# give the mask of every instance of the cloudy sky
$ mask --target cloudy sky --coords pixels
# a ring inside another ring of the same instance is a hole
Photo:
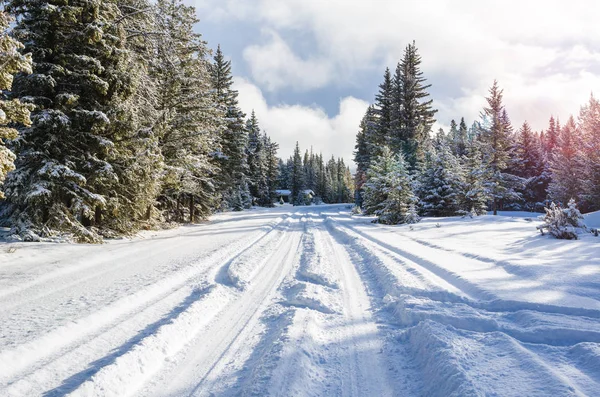
[[[447,126],[450,121],[464,116],[468,124],[478,117],[490,85],[496,78],[505,92],[505,103],[513,125],[518,126],[527,119],[536,131],[544,129],[551,114],[566,120],[569,114],[576,114],[591,92],[600,93],[600,3],[594,0],[544,1],[540,0],[498,1],[464,0],[453,1],[333,0],[186,0],[197,8],[200,21],[198,30],[214,49],[219,42],[231,61],[243,111],[255,110],[262,126],[280,145],[280,155],[287,158],[298,140],[303,149],[312,145],[315,151],[351,159],[357,128],[367,106],[372,102],[386,66],[394,69],[408,43],[415,40],[423,60],[422,69],[432,87],[430,91],[438,112],[437,118],[440,126]]]

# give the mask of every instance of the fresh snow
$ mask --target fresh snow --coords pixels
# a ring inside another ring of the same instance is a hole
[[[595,396],[600,388],[600,239],[589,233],[576,241],[557,240],[537,232],[538,214],[513,212],[477,217],[426,218],[414,225],[386,226],[371,223],[372,217],[353,216],[348,205],[288,206],[220,214],[207,223],[158,232],[144,232],[133,239],[112,240],[102,245],[0,242],[0,396],[460,396]],[[585,215],[588,227],[600,227],[599,212]]]

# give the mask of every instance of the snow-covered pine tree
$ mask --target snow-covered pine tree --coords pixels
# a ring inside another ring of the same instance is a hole
[[[513,155],[510,161],[510,169],[513,174],[523,179],[523,184],[520,193],[531,209],[535,203],[544,200],[546,194],[545,190],[547,186],[543,177],[543,166],[542,155],[538,137],[532,131],[526,120],[518,132],[513,147]]]
[[[356,142],[354,154],[354,161],[357,166],[354,182],[354,188],[357,193],[355,199],[355,204],[362,207],[362,201],[363,185],[366,180],[366,174],[370,164],[372,155],[375,153],[374,147],[375,143],[372,138],[375,134],[376,126],[376,120],[373,107],[369,106],[362,118],[356,138]]]
[[[371,215],[377,215],[377,222],[387,224],[397,224],[406,222],[408,214],[411,221],[415,220],[413,214],[409,214],[410,205],[415,203],[417,199],[412,190],[411,179],[402,152],[394,156],[389,148],[385,146],[381,155],[374,160],[368,172],[368,179],[365,185],[364,204],[365,213]]]
[[[338,203],[339,198],[339,194],[340,188],[339,189],[338,168],[338,164],[333,155],[332,156],[327,163],[326,167],[326,171],[328,174],[330,182],[330,189],[328,192],[327,203]]]
[[[368,117],[372,117],[376,123],[375,128],[371,131],[368,138],[372,157],[380,155],[383,146],[389,144],[392,122],[393,84],[390,69],[386,68],[383,81],[379,86],[379,90],[375,97],[375,104],[372,110],[372,114]]]
[[[181,0],[158,0],[156,5],[158,10],[157,23],[163,33],[158,42],[156,67],[153,72],[159,83],[160,91],[159,103],[160,120],[156,128],[160,141],[160,146],[166,165],[166,170],[161,194],[159,198],[168,220],[181,222],[187,219],[192,222],[206,217],[218,207],[218,193],[215,187],[215,176],[218,172],[215,159],[221,151],[218,139],[221,127],[222,113],[215,104],[211,84],[209,50],[199,34],[194,32],[193,27],[198,21],[193,7],[185,6]]]
[[[290,159],[286,162],[281,159],[278,159],[278,176],[277,189],[284,190],[289,189],[290,183]]]
[[[267,189],[266,162],[264,141],[261,132],[258,120],[253,110],[250,117],[246,123],[246,128],[248,132],[248,144],[246,149],[249,174],[249,182],[250,192],[256,204],[261,205],[265,205],[265,194],[268,194]]]
[[[266,192],[262,194],[262,201],[261,205],[268,207],[272,207],[277,198],[276,193],[279,173],[277,152],[279,147],[277,143],[273,142],[266,134],[263,137],[264,144],[263,144],[265,155],[265,163],[266,171],[265,169],[266,181]]]
[[[9,140],[16,139],[18,135],[18,131],[10,125],[16,123],[27,127],[31,125],[30,112],[32,109],[31,105],[23,104],[17,99],[9,99],[13,81],[13,76],[18,73],[32,73],[32,62],[30,54],[24,55],[17,51],[25,47],[7,33],[12,19],[6,12],[0,11],[0,64],[2,67],[0,70],[0,129],[0,199],[5,198],[1,188],[7,173],[14,169],[14,164],[15,155],[4,144],[4,140]]]
[[[581,143],[577,134],[577,128],[573,117],[571,116],[560,132],[557,142],[551,157],[551,165],[552,179],[548,188],[550,196],[552,200],[563,205],[573,199],[577,202],[580,198],[582,191],[580,178],[583,174],[583,169],[579,149]]]
[[[486,182],[488,193],[492,201],[492,210],[494,215],[496,215],[501,203],[506,200],[514,200],[519,198],[513,188],[513,178],[505,172],[508,167],[510,156],[509,152],[511,141],[510,137],[511,131],[510,124],[502,101],[503,91],[499,88],[496,79],[489,91],[489,95],[486,99],[488,106],[483,109],[482,117],[485,123],[479,124],[482,128],[480,135],[482,143],[482,151],[484,155],[484,160],[489,171],[489,175]]]
[[[38,106],[31,116],[32,126],[22,130],[14,146],[17,152],[16,169],[5,183],[10,213],[17,232],[32,238],[59,233],[73,233],[79,241],[101,241],[97,231],[87,226],[105,227],[103,214],[111,213],[111,219],[130,220],[137,216],[128,212],[127,194],[118,188],[121,174],[120,158],[128,149],[121,143],[136,132],[130,130],[131,107],[124,104],[135,91],[136,81],[130,70],[130,54],[126,47],[126,34],[120,21],[122,16],[116,1],[98,1],[83,0],[74,4],[54,1],[34,0],[12,0],[7,3],[6,10],[19,17],[13,33],[26,45],[25,51],[33,54],[33,74],[16,78],[13,88],[16,95]]]
[[[487,212],[487,205],[490,199],[488,191],[486,187],[486,179],[489,173],[484,162],[480,147],[481,143],[475,140],[468,143],[466,157],[464,161],[464,183],[460,200],[461,213],[473,213],[477,215],[485,215]]]
[[[426,81],[420,68],[421,59],[414,41],[405,48],[403,59],[400,64],[401,72],[401,88],[402,92],[401,115],[401,129],[399,138],[407,161],[412,169],[424,161],[425,154],[430,132],[435,121],[434,117],[437,110],[432,107],[432,99],[427,100],[428,95],[427,89],[431,87]]]
[[[578,239],[578,235],[585,232],[588,230],[584,222],[584,218],[577,207],[574,199],[570,199],[566,208],[562,208],[552,203],[549,208],[546,208],[546,214],[544,218],[544,224],[537,227],[542,231],[547,230],[550,234],[559,239],[570,239],[568,240]]]
[[[459,126],[458,132],[458,136],[455,144],[455,148],[456,154],[459,158],[463,156],[466,156],[467,152],[467,147],[469,139],[468,138],[468,129],[463,116],[462,116]]]
[[[432,158],[423,172],[419,195],[421,202],[421,207],[424,213],[431,216],[452,216],[461,213],[460,200],[464,182],[463,170],[457,158],[452,153],[447,145],[441,145],[432,156]]]
[[[238,92],[232,88],[233,82],[231,67],[231,61],[225,59],[220,47],[218,45],[211,68],[211,78],[217,105],[225,115],[225,127],[222,131],[220,138],[223,155],[218,158],[220,171],[219,179],[219,189],[223,194],[222,209],[232,209],[238,211],[251,206],[250,194],[248,184],[248,177],[249,171],[247,161],[246,147],[248,143],[248,132],[245,127],[245,115],[238,106]]]
[[[316,194],[321,200],[325,202],[327,195],[327,175],[322,153],[319,153],[317,160],[317,189]]]
[[[588,103],[581,108],[579,116],[579,128],[581,132],[582,145],[580,153],[580,157],[583,170],[582,196],[584,205],[586,210],[591,211],[600,210],[600,101],[591,95]]]
[[[291,192],[291,196],[290,199],[293,205],[304,205],[304,170],[298,142],[296,144],[293,156],[293,165],[291,175],[291,184],[290,188]]]

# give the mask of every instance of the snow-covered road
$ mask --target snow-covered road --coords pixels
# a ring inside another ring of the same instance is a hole
[[[499,217],[428,219],[414,226],[388,227],[370,224],[368,218],[353,217],[346,206],[287,207],[217,215],[210,223],[147,234],[132,240],[112,241],[102,246],[0,243],[0,396],[245,396],[471,396],[598,395],[600,382],[600,238],[590,236],[575,242],[553,240],[536,234],[535,221],[524,217]]]

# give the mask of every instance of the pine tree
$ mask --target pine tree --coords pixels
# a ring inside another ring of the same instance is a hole
[[[264,149],[264,143],[261,137],[261,131],[254,111],[253,110],[250,117],[246,123],[246,128],[248,132],[248,144],[246,149],[248,166],[248,172],[250,192],[256,204],[260,201],[264,201],[261,198],[266,190],[267,185],[265,172],[266,168],[266,163]]]
[[[245,150],[248,143],[248,133],[244,124],[245,114],[240,110],[237,98],[239,93],[232,89],[233,81],[231,70],[231,61],[226,61],[219,45],[211,68],[211,78],[216,102],[221,111],[225,114],[225,126],[221,133],[220,140],[222,148],[222,155],[219,159],[219,166],[221,170],[219,177],[220,187],[223,197],[223,209],[229,208],[237,211],[250,207],[251,203],[247,176],[249,172]]]
[[[482,115],[486,123],[482,125],[481,136],[483,147],[484,160],[488,169],[490,174],[487,180],[487,186],[492,202],[492,210],[494,215],[497,215],[500,204],[503,200],[513,200],[518,198],[511,185],[511,177],[505,171],[508,167],[510,143],[510,124],[502,100],[503,92],[498,86],[497,81],[495,81],[489,91],[489,95],[486,99],[488,105],[484,110]]]
[[[467,155],[467,147],[469,139],[468,138],[468,129],[463,116],[459,125],[458,136],[455,151],[456,149],[456,155],[460,157]]]
[[[18,138],[18,131],[9,125],[16,123],[27,127],[31,126],[30,114],[31,106],[26,104],[21,103],[18,99],[8,100],[13,81],[13,76],[18,73],[32,73],[32,62],[30,54],[23,55],[17,51],[25,47],[22,44],[10,36],[7,31],[12,20],[7,13],[0,11],[0,63],[2,67],[0,70],[0,89],[1,93],[0,104],[0,188],[4,181],[7,173],[14,169],[14,163],[15,155],[3,144],[3,140],[10,140]],[[0,190],[0,199],[4,198],[4,193]]]
[[[392,114],[393,92],[393,86],[391,74],[389,68],[386,68],[383,81],[379,86],[379,90],[375,98],[374,114],[376,117],[376,127],[370,136],[369,141],[371,148],[371,156],[378,156],[381,152],[383,145],[387,145],[389,143],[392,126]]]
[[[425,99],[429,96],[427,90],[432,86],[425,83],[426,81],[420,68],[421,58],[417,51],[415,41],[407,46],[400,66],[402,71],[401,76],[402,102],[401,125],[401,130],[399,137],[406,158],[411,167],[415,167],[424,160],[425,152],[425,147],[429,138],[429,134],[435,121],[434,116],[437,111],[432,108],[432,100]]]
[[[274,142],[265,134],[263,137],[264,145],[263,143],[265,161],[266,191],[261,196],[261,205],[268,207],[274,206],[274,203],[277,198],[276,192],[279,174],[277,151],[278,149],[278,144]]]
[[[511,170],[513,174],[523,179],[523,187],[520,192],[522,196],[532,209],[535,203],[544,200],[546,194],[545,192],[547,185],[546,181],[543,175],[543,165],[541,149],[538,138],[532,131],[528,123],[526,121],[518,132],[513,152],[513,157],[511,160]]]
[[[578,202],[582,192],[580,178],[582,174],[582,165],[580,161],[579,147],[580,143],[577,134],[574,118],[571,116],[560,132],[557,143],[552,154],[551,166],[552,176],[552,180],[549,186],[549,193],[553,201],[566,205],[571,198]]]
[[[553,152],[558,142],[558,138],[560,134],[560,127],[555,120],[553,116],[551,116],[549,122],[549,126],[545,134],[544,146],[544,150],[546,154],[549,162]]]
[[[168,220],[183,221],[187,218],[190,222],[205,218],[219,206],[219,197],[215,184],[215,176],[219,171],[216,158],[220,152],[218,137],[222,114],[215,105],[211,86],[209,52],[206,44],[192,28],[197,21],[194,8],[183,5],[181,0],[159,0],[157,3],[158,15],[157,23],[165,34],[161,35],[157,51],[157,61],[154,73],[160,85],[159,107],[161,114],[157,128],[161,150],[164,157],[166,167],[161,194],[159,198]]]
[[[412,222],[413,217],[409,210],[410,206],[416,202],[416,198],[412,190],[411,181],[406,163],[401,153],[394,156],[389,148],[384,147],[381,157],[376,158],[368,172],[368,180],[365,186],[365,199],[364,203],[365,213],[377,216],[377,222],[387,224],[397,224],[406,222],[408,214]]]
[[[298,142],[296,142],[296,146],[294,151],[293,160],[293,166],[291,176],[291,195],[290,199],[294,205],[304,205],[304,170],[302,162],[302,158],[300,154],[300,150]]]
[[[483,215],[487,213],[487,204],[490,198],[486,185],[486,179],[489,174],[483,161],[483,157],[480,148],[480,142],[476,141],[471,141],[467,147],[467,153],[464,168],[464,183],[460,200],[461,213],[474,213],[478,215]]]
[[[464,185],[464,181],[461,167],[456,157],[452,154],[447,145],[443,145],[433,154],[433,158],[424,172],[422,177],[423,181],[420,187],[421,191],[419,195],[421,200],[422,208],[425,213],[431,216],[452,216],[460,213],[460,198],[462,189]]]
[[[589,211],[593,211],[600,210],[600,101],[591,95],[588,103],[580,109],[579,122],[582,142],[580,154],[580,159],[583,170],[582,196],[585,209]]]
[[[131,190],[123,189],[119,181],[130,176],[127,167],[137,152],[128,141],[132,138],[140,143],[137,137],[140,132],[132,128],[133,107],[128,103],[136,89],[136,76],[131,74],[131,55],[127,48],[126,36],[123,25],[118,23],[122,16],[115,0],[100,2],[83,0],[75,4],[55,3],[39,0],[15,0],[8,2],[6,9],[19,17],[14,30],[16,37],[25,43],[25,51],[33,54],[33,73],[16,79],[13,88],[16,95],[38,106],[31,116],[32,126],[21,131],[21,136],[15,143],[17,169],[5,184],[12,219],[20,233],[28,236],[73,233],[79,241],[99,241],[99,234],[91,226],[106,228],[108,219],[104,214],[111,214],[111,228],[127,229],[141,215],[132,211],[145,205],[138,205],[137,185]]]

